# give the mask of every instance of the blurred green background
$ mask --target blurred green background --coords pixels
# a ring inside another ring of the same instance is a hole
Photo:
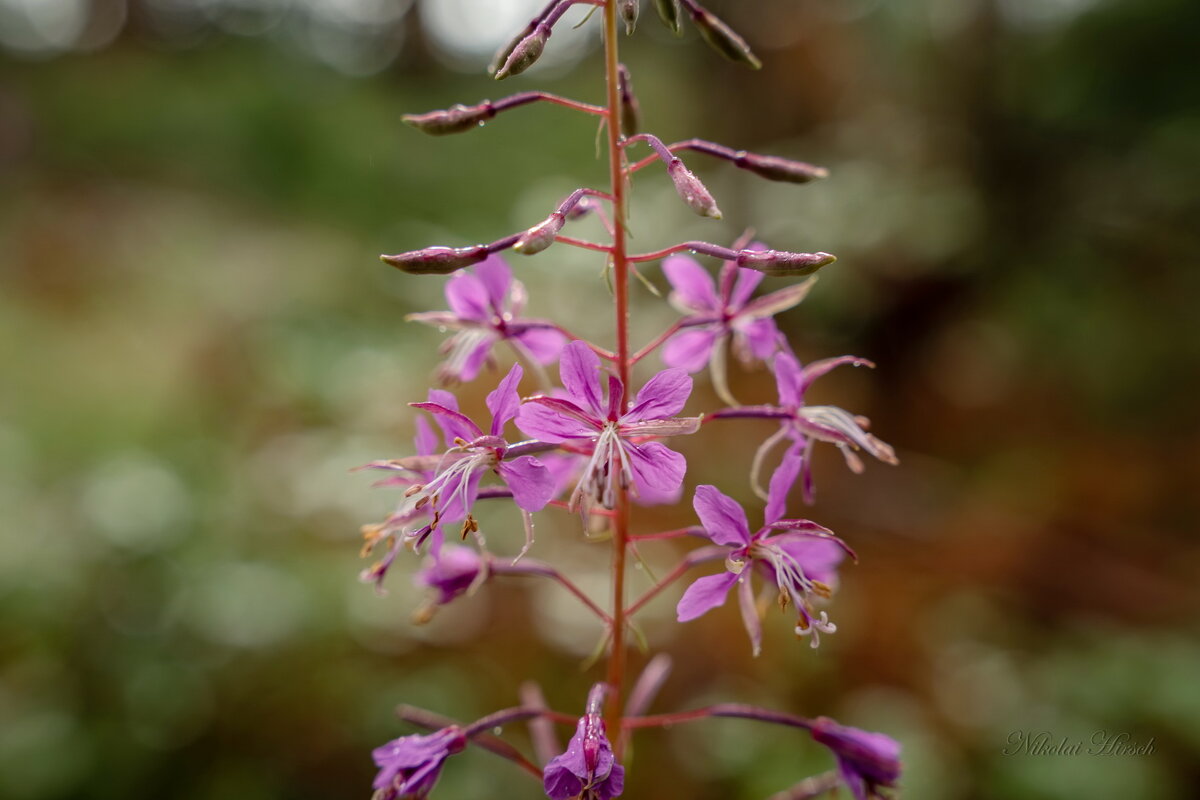
[[[0,0],[0,798],[367,798],[372,747],[409,731],[391,712],[402,701],[468,720],[514,702],[520,680],[540,679],[555,707],[575,710],[597,672],[579,669],[599,632],[553,587],[499,582],[415,628],[407,617],[421,599],[401,564],[384,599],[357,581],[359,525],[382,518],[396,498],[350,468],[410,451],[412,413],[436,362],[437,332],[404,323],[407,312],[443,307],[441,279],[410,278],[380,265],[376,253],[490,240],[538,221],[574,186],[604,183],[593,121],[550,106],[513,111],[473,134],[433,140],[401,125],[400,115],[537,87],[599,103],[597,27],[556,32],[540,65],[500,87],[483,70],[494,48],[521,27],[532,3],[515,0]],[[1200,5],[1190,0],[762,0],[713,5],[752,42],[767,66],[754,74],[717,58],[693,33],[674,40],[645,9],[638,34],[622,43],[649,129],[668,141],[696,136],[829,166],[829,180],[803,187],[764,183],[719,163],[690,158],[726,212],[720,224],[688,215],[661,174],[646,170],[634,193],[636,246],[647,249],[692,237],[727,243],[748,226],[778,249],[828,250],[841,256],[804,304],[781,318],[803,359],[855,352],[881,365],[824,378],[810,397],[868,415],[903,463],[849,475],[835,452],[820,454],[815,517],[858,549],[831,611],[840,628],[816,653],[791,640],[787,621],[769,618],[765,656],[753,660],[732,607],[679,627],[670,590],[642,618],[649,638],[678,662],[656,711],[720,700],[761,703],[890,733],[903,741],[907,798],[1192,798],[1200,796],[1200,641],[1197,637],[1200,233]],[[806,737],[727,719],[638,737],[627,797],[761,799],[832,763]],[[538,312],[609,341],[595,255],[560,247],[517,265]],[[687,484],[717,483],[755,509],[744,479],[754,444],[772,429],[729,423],[680,444],[692,462]],[[448,763],[437,797],[540,797],[514,766],[473,750]],[[584,543],[570,515],[546,511],[535,555],[570,566],[587,589],[604,597],[606,547]],[[1097,730],[1155,744],[1148,756],[1002,755],[1014,730],[1089,742]],[[634,335],[646,340],[675,314],[639,286]],[[516,551],[519,520],[499,507],[480,517],[498,551]],[[691,523],[685,506],[641,515],[641,531]],[[743,400],[770,400],[769,374],[736,373]],[[672,549],[644,547],[652,571],[670,568]],[[484,380],[459,391],[470,409],[481,408]],[[716,404],[701,380],[691,412]]]

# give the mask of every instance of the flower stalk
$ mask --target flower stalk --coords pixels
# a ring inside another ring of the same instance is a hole
[[[429,596],[413,618],[427,624],[442,605],[468,602],[494,581],[518,578],[553,581],[584,606],[604,630],[595,655],[605,661],[578,716],[550,710],[536,685],[523,685],[520,704],[463,725],[429,711],[402,706],[400,718],[432,733],[403,736],[376,749],[376,800],[427,797],[449,758],[471,744],[501,755],[538,779],[551,800],[610,800],[624,794],[627,746],[634,731],[720,717],[735,717],[805,730],[837,760],[837,778],[859,800],[878,796],[899,778],[899,745],[889,737],[795,714],[733,703],[654,715],[645,714],[671,671],[666,655],[654,656],[634,681],[629,664],[630,640],[649,648],[633,618],[686,577],[724,562],[718,572],[695,577],[677,600],[676,619],[683,624],[720,607],[734,593],[755,656],[762,647],[762,610],[771,596],[792,615],[795,632],[813,645],[836,629],[823,608],[834,597],[841,561],[858,559],[848,544],[818,523],[787,513],[795,494],[812,503],[812,450],[818,441],[837,446],[855,472],[863,468],[858,452],[895,464],[894,450],[868,431],[869,421],[834,406],[808,405],[803,397],[812,381],[839,365],[872,366],[868,360],[846,355],[801,366],[774,317],[802,303],[816,278],[757,293],[765,277],[809,276],[837,260],[831,253],[778,250],[742,235],[730,247],[696,239],[641,253],[629,251],[629,187],[636,172],[661,162],[681,201],[702,218],[721,219],[716,198],[677,153],[700,152],[768,180],[804,184],[827,176],[823,167],[692,138],[669,145],[643,127],[631,73],[620,61],[619,36],[635,33],[641,0],[551,0],[497,56],[491,70],[497,80],[522,73],[538,60],[567,9],[580,4],[600,11],[605,101],[600,106],[535,90],[403,117],[417,131],[442,136],[478,128],[505,111],[543,101],[600,118],[609,185],[575,189],[533,225],[492,242],[463,247],[431,246],[380,257],[405,273],[446,275],[446,310],[414,313],[408,318],[449,333],[436,376],[440,384],[467,383],[502,368],[496,352],[511,351],[517,360],[485,399],[492,420],[483,425],[461,412],[454,394],[438,387],[411,407],[429,416],[418,420],[414,454],[366,465],[385,476],[377,485],[401,490],[398,506],[382,523],[364,526],[365,552],[383,548],[384,556],[361,576],[381,591],[403,550],[426,554],[415,578]],[[748,478],[764,502],[761,527],[750,529],[744,507],[713,485],[692,487],[696,525],[639,533],[633,511],[640,504],[678,504],[684,495],[688,459],[667,443],[717,420],[758,420],[778,426],[756,451]],[[556,320],[525,317],[526,289],[501,254],[539,255],[558,243],[601,254],[613,298],[613,341],[605,346],[582,339]],[[548,506],[578,514],[587,539],[608,542],[609,605],[590,598],[563,568],[525,556],[535,545],[535,516]],[[637,266],[659,261],[680,318],[637,350],[630,340],[631,275],[647,280]],[[677,34],[685,16],[722,56],[755,68],[762,65],[744,38],[696,0],[655,0],[658,18]],[[480,499],[512,501],[525,537],[515,556],[494,554],[473,508]],[[776,377],[778,401],[743,404],[729,390],[728,353],[745,365],[767,364]],[[630,601],[630,555],[642,560],[641,548],[676,546],[702,540]],[[706,368],[725,407],[686,416],[695,374]],[[501,726],[528,721],[533,735],[536,763],[499,736]],[[567,234],[568,224],[593,213],[608,234],[608,241],[590,241]],[[797,798],[832,786],[820,775],[778,795]],[[634,367],[657,353],[667,367],[635,384]],[[716,278],[687,252],[723,261]],[[519,391],[528,368],[543,389],[534,395]],[[575,729],[564,751],[552,725],[571,725]],[[630,164],[630,147],[649,146],[652,155]],[[559,382],[553,385],[547,368],[557,361]]]

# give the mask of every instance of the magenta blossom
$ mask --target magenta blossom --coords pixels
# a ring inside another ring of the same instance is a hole
[[[409,314],[408,319],[457,332],[443,344],[442,352],[448,356],[436,373],[441,382],[472,381],[490,357],[494,343],[505,340],[521,355],[541,364],[553,363],[567,338],[548,321],[520,318],[528,297],[523,286],[512,278],[511,270],[500,256],[493,254],[472,269],[458,272],[446,284],[445,295],[451,310]]]
[[[545,794],[554,800],[567,800],[572,797],[581,800],[610,800],[623,792],[624,767],[617,763],[605,730],[601,709],[605,686],[598,684],[590,691],[585,715],[579,719],[576,732],[569,742],[566,751],[550,760],[543,769]]]
[[[838,447],[851,470],[858,474],[864,468],[855,451],[860,449],[893,466],[899,462],[892,447],[868,432],[869,421],[865,417],[853,415],[838,407],[825,405],[811,406],[804,403],[805,392],[813,381],[841,365],[874,367],[873,362],[853,356],[843,356],[816,361],[803,368],[792,353],[782,349],[776,356],[773,364],[779,399],[778,409],[787,415],[779,432],[764,443],[755,458],[755,472],[769,450],[785,437],[793,441],[788,453],[800,457],[800,471],[805,501],[811,504],[814,493],[811,471],[811,450],[816,441],[831,442]]]
[[[798,616],[795,633],[802,636],[812,635],[812,647],[818,647],[820,633],[833,633],[836,629],[823,610],[817,615],[812,606],[814,598],[828,599],[836,584],[836,568],[846,553],[855,556],[846,544],[822,526],[807,520],[783,518],[787,489],[795,475],[789,474],[794,462],[786,470],[781,468],[772,479],[770,498],[765,509],[763,527],[751,535],[744,510],[738,503],[710,485],[698,486],[693,504],[704,528],[704,535],[716,544],[729,547],[725,573],[699,578],[688,587],[677,606],[677,621],[685,622],[699,617],[724,603],[731,588],[736,584],[744,623],[756,656],[761,650],[761,627],[750,581],[752,567],[777,588],[780,606],[793,605]]]
[[[725,370],[725,349],[731,341],[734,355],[744,364],[766,360],[779,349],[779,333],[772,316],[793,307],[802,301],[815,281],[815,277],[752,300],[751,296],[765,275],[760,271],[740,268],[733,262],[725,262],[720,274],[719,292],[707,270],[693,259],[684,255],[674,255],[663,261],[663,270],[673,289],[669,301],[686,316],[679,323],[682,329],[667,342],[663,351],[663,360],[669,366],[696,372],[709,365],[716,389],[724,401],[732,405],[737,403],[729,392]]]
[[[606,508],[615,507],[618,488],[627,488],[636,495],[646,491],[658,497],[675,491],[681,486],[686,469],[685,457],[648,438],[694,433],[699,427],[699,418],[674,418],[686,404],[693,382],[683,369],[667,369],[650,378],[627,408],[622,408],[623,385],[618,378],[609,374],[606,393],[602,387],[599,357],[582,341],[572,341],[563,351],[559,368],[567,399],[539,395],[528,400],[517,414],[517,424],[524,432],[545,442],[558,443],[566,449],[576,448],[590,455],[571,497],[571,507],[579,507],[581,501],[598,502]]]
[[[421,545],[441,523],[464,520],[464,533],[477,530],[470,511],[478,495],[481,478],[489,471],[496,472],[508,488],[517,506],[526,512],[540,511],[552,498],[555,488],[553,475],[532,455],[513,456],[503,434],[504,427],[515,415],[521,403],[517,389],[522,376],[521,366],[515,364],[496,389],[487,396],[486,403],[493,416],[488,434],[459,411],[453,395],[436,390],[430,392],[430,401],[410,405],[431,413],[452,446],[440,455],[423,454],[407,458],[368,464],[368,468],[389,470],[422,477],[420,481],[411,483],[399,508],[381,527],[380,535],[393,535],[400,530],[402,540]],[[431,512],[430,521],[420,526],[414,524],[428,506]]]
[[[842,725],[827,717],[820,717],[813,721],[811,732],[814,740],[830,749],[836,757],[840,773],[856,800],[865,800],[882,797],[878,789],[894,786],[900,775],[901,765],[899,759],[901,745],[886,734],[870,732]]]
[[[428,622],[440,606],[448,604],[487,579],[489,571],[485,561],[473,548],[452,544],[445,544],[439,547],[432,548],[424,563],[414,576],[414,583],[429,590],[430,598],[413,613],[413,621],[420,625]]]
[[[373,800],[394,800],[398,798],[412,798],[419,800],[426,797],[435,785],[445,761],[449,756],[460,752],[465,748],[467,740],[462,730],[456,726],[450,726],[429,735],[412,735],[399,738],[373,750],[373,757],[380,770],[373,784],[376,791]]]

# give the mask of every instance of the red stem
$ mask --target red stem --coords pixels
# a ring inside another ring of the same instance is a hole
[[[632,356],[631,363],[635,364],[659,347],[682,327],[681,321],[676,321],[673,325],[644,347]]]
[[[626,249],[626,221],[627,217],[625,168],[626,162],[621,145],[619,118],[621,112],[618,49],[618,20],[616,0],[607,0],[604,7],[604,46],[606,89],[608,115],[606,128],[613,216],[613,242],[610,255],[613,270],[616,323],[616,366],[623,390],[620,406],[622,410],[627,407],[631,363],[629,347],[628,320],[629,313],[628,284],[629,262]],[[629,503],[627,493],[623,488],[618,490],[615,510],[612,565],[613,629],[607,672],[607,682],[610,688],[606,715],[609,729],[615,731],[621,728],[626,654],[624,601],[629,522]],[[623,757],[618,743],[617,760]]]

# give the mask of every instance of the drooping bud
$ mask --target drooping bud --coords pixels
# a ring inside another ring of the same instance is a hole
[[[640,128],[640,110],[638,102],[633,90],[630,73],[624,64],[618,64],[620,112],[620,129],[622,134],[627,137],[635,136]]]
[[[702,36],[710,46],[730,60],[746,64],[754,69],[761,69],[762,62],[754,55],[746,41],[723,21],[707,10],[697,5],[692,5],[689,10],[692,21]]]
[[[528,24],[521,32],[496,53],[488,69],[489,74],[495,75],[499,70],[508,60],[518,45],[528,36],[534,32],[539,21],[535,19]]]
[[[456,248],[436,246],[394,255],[383,255],[379,258],[384,262],[411,274],[447,274],[483,261],[489,256],[489,248],[485,245],[476,245],[471,247]]]
[[[618,11],[620,17],[625,24],[627,35],[631,35],[635,29],[637,20],[640,12],[640,4],[641,0],[619,0]]]
[[[677,158],[672,158],[667,167],[667,171],[672,180],[679,195],[690,208],[698,215],[719,219],[722,215],[713,197],[700,180]]]
[[[736,263],[738,267],[753,269],[771,276],[804,276],[812,274],[821,268],[836,261],[836,257],[828,253],[821,252],[813,253],[796,253],[772,250],[740,250],[737,254]]]
[[[660,18],[667,27],[677,35],[682,35],[681,20],[681,10],[679,0],[655,0],[655,6]]]
[[[554,243],[555,238],[564,226],[565,218],[563,214],[556,211],[549,216],[546,220],[528,229],[516,242],[512,249],[525,255],[531,255],[541,252]]]
[[[735,165],[769,180],[797,183],[805,183],[828,176],[828,171],[824,168],[775,156],[761,155],[739,150],[733,158]]]
[[[540,57],[551,32],[550,27],[544,23],[539,23],[533,30],[518,41],[512,46],[506,59],[493,76],[497,80],[501,80],[524,71]]]
[[[477,105],[467,106],[459,104],[445,110],[438,110],[420,114],[410,114],[402,117],[403,122],[425,133],[432,135],[443,135],[463,132],[474,128],[495,117],[497,111],[488,100]]]

